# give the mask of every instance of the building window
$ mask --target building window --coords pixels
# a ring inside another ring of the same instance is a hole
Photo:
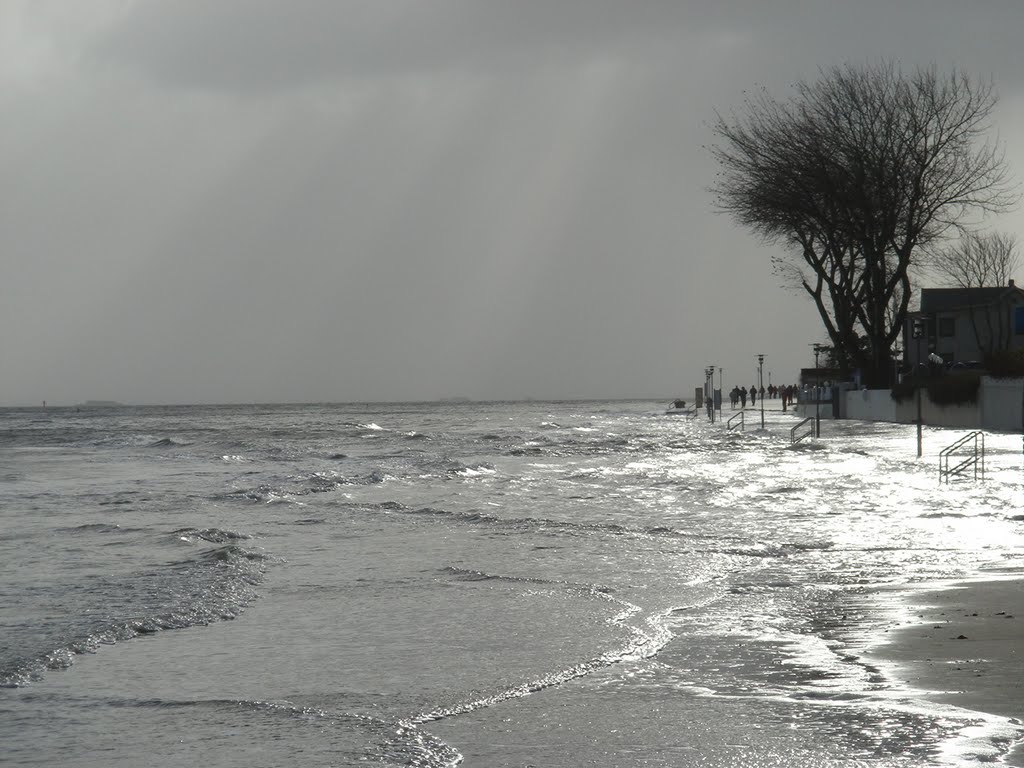
[[[1014,325],[1015,333],[1019,335],[1024,334],[1024,306],[1018,306],[1014,308]]]
[[[940,337],[951,337],[955,336],[955,318],[951,317],[943,317],[938,319],[938,333]]]

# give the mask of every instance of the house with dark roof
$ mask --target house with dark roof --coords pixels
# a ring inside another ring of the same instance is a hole
[[[1010,280],[1007,286],[968,288],[925,288],[921,290],[919,311],[908,313],[903,327],[904,368],[913,370],[920,363],[927,363],[931,354],[938,355],[946,365],[980,366],[988,354],[999,351],[1024,347],[1024,292]]]

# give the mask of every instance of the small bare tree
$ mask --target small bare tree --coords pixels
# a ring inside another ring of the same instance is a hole
[[[962,234],[959,240],[948,248],[938,251],[932,258],[928,270],[949,287],[972,288],[1005,286],[1021,264],[1016,235],[997,232],[981,233],[968,231]]]
[[[990,291],[982,292],[969,289],[1006,287],[1020,261],[1016,235],[997,232],[982,233],[965,231],[957,242],[933,255],[927,271],[951,287],[966,289],[967,306],[974,336],[979,350],[986,359],[1009,348],[1012,338],[1011,319],[1009,313],[994,305]]]

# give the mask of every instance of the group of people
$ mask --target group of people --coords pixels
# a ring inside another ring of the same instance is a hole
[[[756,403],[758,392],[756,385],[752,385],[751,388],[734,386],[730,393],[730,403],[734,409],[739,403],[742,407],[746,407],[748,396],[752,406]],[[763,385],[759,390],[763,398],[766,391]]]
[[[735,386],[730,392],[730,400],[732,408],[741,407],[746,407],[748,398],[752,407],[756,405],[757,398],[765,399],[766,395],[769,399],[781,398],[784,410],[797,399],[798,388],[794,385],[781,386],[770,385],[766,388],[762,385],[759,389],[755,384],[748,388]]]

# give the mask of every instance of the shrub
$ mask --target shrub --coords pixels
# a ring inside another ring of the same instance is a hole
[[[910,378],[896,384],[891,391],[891,396],[898,404],[914,397],[918,387],[923,387],[934,404],[942,406],[951,405],[960,405],[977,402],[980,387],[982,372],[973,370],[950,372],[935,377],[914,379]]]
[[[1013,378],[1024,377],[1024,349],[999,351],[986,357],[986,367],[990,375],[995,378]]]
[[[957,405],[977,402],[981,379],[981,373],[977,371],[965,371],[961,372],[951,373],[929,380],[927,390],[930,400],[937,405]]]

